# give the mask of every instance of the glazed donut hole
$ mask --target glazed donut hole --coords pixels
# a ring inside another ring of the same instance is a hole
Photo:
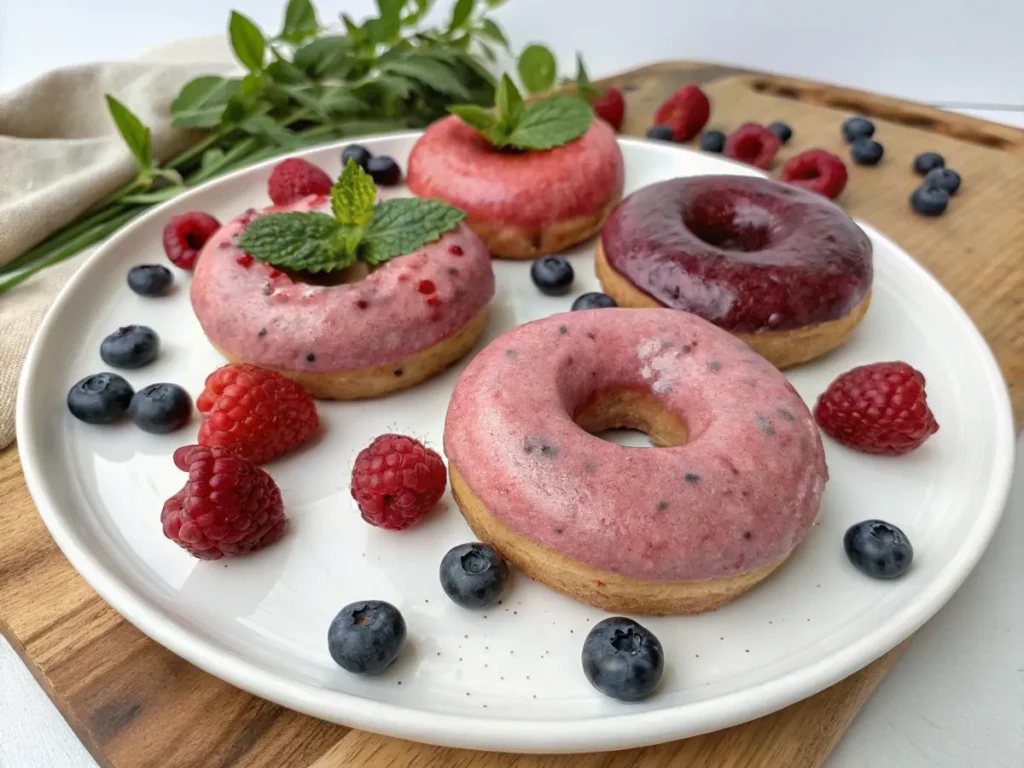
[[[277,269],[285,274],[295,283],[305,284],[322,287],[327,287],[360,282],[379,267],[370,265],[360,259],[351,266],[344,269],[315,273],[290,269],[286,267],[277,267]]]
[[[667,410],[652,393],[627,387],[597,391],[573,410],[572,420],[584,431],[602,440],[600,433],[616,429],[628,429],[645,433],[654,447],[671,447],[685,444],[689,436],[688,426],[682,417]]]
[[[725,250],[743,252],[754,252],[764,250],[775,244],[782,228],[778,214],[757,200],[741,199],[722,190],[713,190],[698,195],[688,202],[681,212],[682,223],[692,235],[708,245]]]

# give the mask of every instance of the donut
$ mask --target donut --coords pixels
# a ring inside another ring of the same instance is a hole
[[[613,612],[660,615],[696,613],[717,608],[754,586],[785,560],[816,518],[828,474],[818,430],[802,399],[779,371],[736,338],[692,314],[663,309],[594,309],[561,314],[523,325],[497,338],[472,360],[458,380],[445,418],[444,443],[454,499],[475,535],[498,549],[528,575],[571,598]],[[626,447],[591,434],[612,427],[645,431],[659,448]]]
[[[595,270],[605,291],[623,307],[667,307],[694,313],[740,338],[780,369],[817,358],[843,343],[861,321],[869,305],[873,271],[871,240],[841,209],[820,195],[764,178],[725,175],[678,178],[646,186],[626,198],[608,217],[595,254]]]
[[[451,116],[431,124],[414,146],[408,164],[407,185],[419,197],[442,199],[466,212],[468,223],[495,257],[528,259],[559,252],[594,235],[622,195],[624,179],[623,159],[613,129],[602,120],[594,119],[585,135],[551,150],[514,153],[498,149],[457,117]]]
[[[344,400],[374,397],[412,386],[436,374],[467,354],[486,326],[488,304],[495,288],[491,259],[485,246],[464,223],[413,253],[391,259],[356,282],[310,284],[316,276],[291,275],[255,260],[233,244],[257,212],[251,210],[227,223],[202,248],[191,286],[191,301],[196,316],[212,345],[230,361],[242,361],[272,369],[299,382],[313,397]],[[329,210],[329,201],[321,196],[310,196],[288,206],[267,208],[266,212]],[[328,283],[339,275],[328,273]]]

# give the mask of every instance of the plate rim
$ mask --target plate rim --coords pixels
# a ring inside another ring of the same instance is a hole
[[[953,559],[901,615],[901,620],[867,634],[814,664],[767,683],[737,691],[710,700],[646,711],[558,721],[478,718],[457,714],[425,711],[298,682],[280,673],[268,671],[183,627],[106,567],[89,547],[80,545],[48,486],[36,436],[30,427],[40,407],[28,384],[44,361],[43,351],[62,308],[79,284],[131,235],[167,209],[214,186],[227,186],[290,157],[299,157],[339,149],[353,141],[349,139],[294,151],[227,174],[154,207],[102,244],[85,261],[58,294],[41,323],[27,353],[19,381],[16,415],[19,454],[28,490],[49,533],[76,571],[116,612],[157,643],[205,671],[241,689],[299,712],[359,729],[442,746],[526,753],[564,753],[603,751],[649,745],[689,737],[759,718],[813,695],[868,666],[915,632],[947,602],[979,562],[1002,517],[1012,480],[1015,453],[1013,413],[1007,386],[992,350],[967,313],[931,272],[891,239],[860,219],[856,221],[872,238],[885,242],[958,318],[987,364],[986,383],[992,391],[998,436],[994,466],[978,519]],[[358,138],[360,142],[415,139],[422,131],[406,131]],[[619,143],[639,149],[659,146],[659,142],[619,136]],[[751,168],[725,158],[714,158],[724,165],[737,166],[750,176]],[[702,154],[685,147],[666,145],[666,150]]]

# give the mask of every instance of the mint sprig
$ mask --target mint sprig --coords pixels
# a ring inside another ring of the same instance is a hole
[[[410,253],[454,229],[465,216],[463,211],[440,201],[415,198],[396,198],[375,205],[377,191],[374,182],[360,166],[350,159],[331,191],[331,215],[318,212],[292,212],[268,214],[251,221],[238,241],[238,246],[261,262],[280,268],[316,273],[340,270],[352,266],[359,258],[375,267],[396,257]]]

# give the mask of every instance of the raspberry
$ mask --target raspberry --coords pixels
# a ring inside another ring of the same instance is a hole
[[[660,105],[656,113],[653,124],[671,127],[673,141],[687,141],[697,135],[706,124],[710,116],[710,103],[704,92],[697,85],[688,85],[681,88]]]
[[[620,131],[624,118],[625,104],[622,92],[617,87],[607,87],[592,103],[592,107],[596,115],[610,124],[616,132]]]
[[[272,202],[277,206],[288,205],[308,195],[330,195],[332,184],[330,177],[320,168],[300,158],[292,158],[279,163],[273,170],[268,181],[268,194]]]
[[[217,219],[203,212],[189,212],[173,216],[165,226],[162,238],[163,247],[169,260],[178,267],[185,270],[192,270],[198,257],[199,252],[208,240],[221,226]]]
[[[833,199],[841,193],[847,183],[848,175],[846,167],[840,158],[824,150],[818,149],[811,149],[798,154],[785,163],[780,174],[782,180]]]
[[[226,454],[222,449],[192,445],[179,448],[174,453],[174,465],[190,474],[185,486],[165,502],[160,516],[164,535],[199,559],[211,560],[254,552],[276,542],[284,532],[286,521],[279,489],[267,473],[244,459]]]
[[[231,363],[216,370],[206,379],[205,388],[197,401],[197,408],[208,417],[199,428],[198,443],[203,446],[221,448],[227,453],[258,464],[277,458],[307,441],[317,429],[318,417],[314,401],[299,384],[275,372],[249,364]]]
[[[884,362],[854,368],[836,379],[818,399],[815,409],[815,418],[822,430],[841,443],[866,453],[889,454],[905,454],[917,448],[939,427],[926,402],[925,377],[905,362]]]
[[[401,530],[419,521],[436,505],[445,490],[447,478],[446,469],[439,455],[413,438],[395,434],[385,434],[378,437],[357,456],[352,475],[351,492],[365,520],[372,525],[394,530]]]
[[[776,134],[764,126],[754,123],[746,123],[727,137],[724,148],[724,154],[728,157],[764,169],[770,168],[781,145],[781,140]]]

